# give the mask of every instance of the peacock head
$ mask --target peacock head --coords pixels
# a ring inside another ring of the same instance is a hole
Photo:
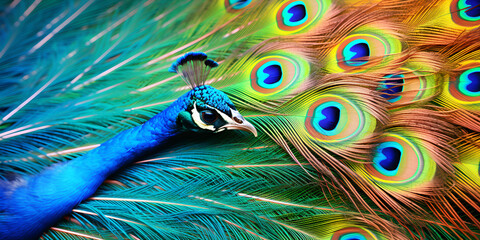
[[[226,130],[241,130],[250,132],[257,137],[257,132],[254,126],[246,120],[237,110],[226,94],[208,85],[203,85],[211,69],[217,67],[219,63],[207,58],[207,54],[200,52],[190,52],[181,57],[173,63],[169,70],[170,72],[179,73],[186,83],[192,87],[192,90],[185,95],[187,103],[186,109],[180,112],[177,118],[177,122],[182,128],[194,131],[203,131],[220,132]]]

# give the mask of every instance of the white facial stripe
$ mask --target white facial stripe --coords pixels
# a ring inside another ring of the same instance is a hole
[[[194,103],[194,107],[192,110],[192,118],[197,125],[199,127],[207,130],[219,132],[225,130],[225,128],[223,128],[215,129],[213,125],[209,125],[203,122],[199,113],[196,106],[196,102]],[[235,122],[234,118],[241,119],[239,120],[245,121],[243,117],[238,111],[231,109],[231,111],[232,117],[230,117],[226,114],[208,105],[206,105],[212,109],[210,110],[215,110],[220,117],[228,124],[224,124],[226,125],[239,125],[239,123]]]
[[[210,130],[210,131],[214,131],[215,129],[213,125],[208,125],[204,123],[201,119],[200,114],[197,109],[196,106],[196,101],[194,104],[194,108],[192,110],[192,118],[197,125],[199,127],[203,129]]]

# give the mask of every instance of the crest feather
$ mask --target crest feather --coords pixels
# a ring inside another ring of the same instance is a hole
[[[196,87],[204,85],[207,78],[212,68],[219,66],[217,62],[211,59],[207,59],[207,54],[200,52],[189,52],[179,58],[173,63],[169,69],[169,72],[175,73],[179,73],[182,78],[192,89]]]

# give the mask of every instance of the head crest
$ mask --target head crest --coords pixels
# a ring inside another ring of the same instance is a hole
[[[184,55],[178,59],[173,63],[169,69],[169,72],[175,73],[179,73],[182,78],[192,89],[198,86],[204,85],[209,73],[210,73],[211,69],[217,67],[218,63],[211,59],[207,59],[207,55],[202,52],[189,52]]]

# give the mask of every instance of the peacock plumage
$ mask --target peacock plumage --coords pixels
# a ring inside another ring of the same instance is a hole
[[[295,0],[269,1],[243,0],[188,1],[13,0],[0,2],[0,239],[313,239],[336,240],[423,239],[480,239],[480,34],[480,2],[476,0]]]

